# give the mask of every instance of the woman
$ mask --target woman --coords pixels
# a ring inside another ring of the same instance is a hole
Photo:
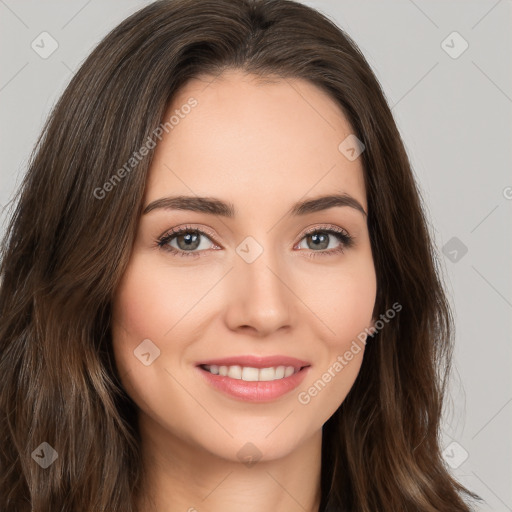
[[[0,293],[1,447],[0,508],[6,511],[234,511],[469,511],[462,495],[478,498],[454,480],[441,461],[438,432],[451,350],[452,318],[436,269],[436,258],[404,146],[376,78],[354,42],[318,11],[287,0],[173,0],[152,3],[120,24],[95,49],[72,80],[49,119],[26,175],[3,248]]]

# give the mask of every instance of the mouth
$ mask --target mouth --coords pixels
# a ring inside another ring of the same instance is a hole
[[[273,367],[258,368],[254,367],[237,365],[200,365],[200,368],[212,374],[248,382],[265,382],[284,379],[289,377],[297,373],[308,366],[302,366],[298,367],[281,365]]]
[[[216,390],[240,400],[254,402],[264,402],[276,399],[286,394],[297,387],[303,381],[311,366],[308,362],[293,358],[278,356],[264,358],[249,356],[211,360],[197,364],[197,368],[205,381]]]

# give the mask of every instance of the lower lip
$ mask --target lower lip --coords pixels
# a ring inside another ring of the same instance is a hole
[[[200,367],[196,367],[206,381],[215,388],[230,396],[244,401],[253,402],[264,402],[273,400],[278,398],[298,387],[304,379],[308,371],[312,367],[308,366],[303,368],[298,372],[288,377],[271,381],[246,381],[239,379],[235,379],[225,376],[215,375]]]

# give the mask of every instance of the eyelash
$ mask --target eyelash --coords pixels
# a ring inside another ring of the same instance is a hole
[[[301,241],[309,235],[320,233],[334,235],[341,243],[337,248],[328,250],[314,251],[309,250],[308,257],[327,256],[343,253],[345,248],[351,248],[354,243],[354,238],[342,229],[332,225],[328,225],[325,227],[316,227],[305,232],[300,240]],[[189,226],[177,228],[171,230],[156,240],[157,247],[163,250],[178,256],[187,257],[200,257],[202,251],[193,252],[191,251],[182,251],[168,245],[171,240],[181,234],[190,232],[205,236],[212,241],[213,235],[200,229]]]

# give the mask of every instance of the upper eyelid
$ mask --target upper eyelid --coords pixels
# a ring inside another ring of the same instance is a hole
[[[179,227],[170,229],[164,232],[158,239],[162,239],[168,237],[174,236],[180,234],[181,232],[196,231],[200,232],[200,234],[207,236],[210,238],[215,238],[214,232],[208,228],[202,227],[198,227],[186,225],[186,226]]]
[[[206,227],[199,227],[187,225],[181,227],[173,228],[166,231],[160,236],[157,238],[161,239],[170,236],[176,235],[182,232],[193,231],[197,231],[204,235],[212,238],[216,238],[215,234],[211,228]],[[327,231],[332,230],[336,232],[339,232],[348,236],[352,236],[349,231],[344,228],[328,223],[318,225],[314,225],[304,229],[301,233],[301,238],[308,234],[312,232],[319,231]]]
[[[320,231],[335,231],[333,232],[344,234],[348,236],[351,236],[349,232],[344,228],[331,224],[325,224],[323,225],[317,226],[313,226],[302,231],[302,237],[313,232]]]

